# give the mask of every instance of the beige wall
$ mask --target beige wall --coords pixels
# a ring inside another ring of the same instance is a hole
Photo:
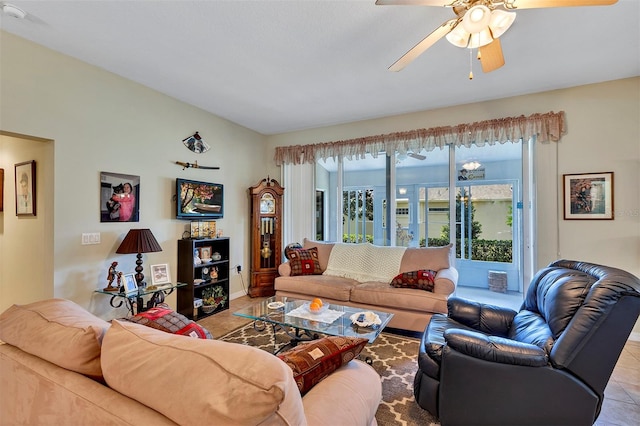
[[[39,210],[36,220],[15,219],[7,209],[3,214],[3,230],[0,236],[2,251],[2,273],[0,311],[10,305],[52,296],[69,298],[105,318],[124,315],[109,307],[108,296],[93,293],[94,289],[105,287],[108,267],[112,260],[119,261],[121,270],[133,273],[136,256],[114,254],[118,246],[130,228],[151,228],[164,251],[143,256],[146,276],[150,264],[169,262],[173,281],[177,270],[177,239],[181,238],[187,222],[176,220],[173,199],[176,176],[225,184],[225,218],[217,222],[231,240],[231,265],[241,264],[244,283],[235,272],[231,272],[231,293],[241,293],[248,282],[248,188],[269,173],[264,159],[273,157],[266,150],[264,136],[113,74],[0,31],[0,130],[49,139],[54,154],[40,165],[55,169],[55,179],[51,179],[47,191],[54,198],[53,211]],[[140,223],[100,223],[99,213],[100,171],[137,175],[141,177]],[[205,154],[193,154],[180,141],[197,130],[213,148]],[[181,168],[173,163],[178,160],[222,167],[220,171]],[[2,139],[2,167],[11,171],[14,161],[10,146]],[[101,232],[100,245],[80,245],[83,232]],[[33,254],[31,261],[14,263],[17,253],[23,251]],[[24,162],[37,153],[25,152],[19,155]],[[12,292],[18,286],[27,286],[31,291]],[[46,279],[49,269],[44,269],[49,262],[53,278]],[[49,240],[52,244],[42,246],[42,235]],[[168,300],[174,305],[176,298],[173,294]],[[13,223],[21,226],[14,232]]]
[[[495,118],[562,110],[566,112],[567,133],[559,143],[537,144],[536,166],[538,225],[536,246],[537,252],[537,269],[558,258],[582,260],[618,267],[640,276],[640,108],[640,78],[634,78],[454,107],[283,134],[268,137],[269,147],[326,142],[379,134],[472,122]],[[573,173],[605,172],[614,171],[615,221],[564,221],[562,211],[562,174]],[[634,338],[640,341],[640,321],[634,329]]]
[[[537,238],[538,268],[559,257],[585,260],[616,266],[640,276],[640,120],[640,78],[630,79],[378,119],[266,137],[110,73],[0,31],[0,130],[50,139],[55,177],[51,193],[54,212],[30,222],[19,237],[7,228],[11,220],[7,206],[1,215],[0,236],[2,309],[12,303],[53,296],[70,298],[105,318],[121,314],[108,307],[106,296],[92,294],[94,289],[104,287],[107,268],[112,260],[118,260],[123,268],[133,271],[135,256],[115,255],[118,244],[131,227],[150,227],[163,248],[163,252],[144,255],[145,266],[155,263],[170,263],[174,280],[176,272],[176,240],[180,238],[186,223],[175,220],[172,198],[176,176],[225,183],[225,218],[217,223],[231,239],[231,264],[243,264],[244,286],[248,285],[248,209],[246,189],[268,174],[279,177],[280,171],[272,162],[274,146],[314,143],[507,116],[566,110],[568,133],[561,142],[537,146],[537,170],[539,227]],[[615,221],[563,221],[560,206],[562,173],[615,171]],[[133,224],[99,223],[99,174],[101,170],[141,176],[141,222]],[[6,262],[7,252],[32,247],[45,238],[40,262],[22,263]],[[181,140],[196,130],[214,147],[207,154],[195,155],[181,145]],[[221,171],[184,170],[172,163],[177,160],[222,166]],[[82,232],[101,232],[102,244],[87,246],[80,245]],[[4,138],[0,147],[0,167],[13,170]],[[242,293],[243,280],[232,272],[231,293]],[[34,293],[9,293],[9,300],[5,299],[6,289],[27,285]],[[47,262],[52,262],[53,290],[47,285]],[[42,277],[43,288],[39,288],[33,277]],[[5,182],[5,207],[7,203],[7,178]],[[47,250],[47,237],[52,242]]]
[[[46,297],[53,297],[53,231],[53,190],[54,184],[53,156],[54,148],[53,141],[26,139],[0,134],[0,168],[5,169],[4,194],[4,211],[0,213],[0,311],[5,310],[12,303],[27,303]],[[36,216],[16,216],[15,197],[15,164],[32,160],[36,161]]]

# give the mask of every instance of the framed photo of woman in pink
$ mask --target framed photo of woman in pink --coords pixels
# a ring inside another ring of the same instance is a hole
[[[139,222],[140,176],[108,172],[101,172],[100,179],[101,188],[100,199],[101,206],[100,211],[101,222]]]

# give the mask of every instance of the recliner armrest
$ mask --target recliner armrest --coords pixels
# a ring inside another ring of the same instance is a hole
[[[488,334],[506,337],[513,320],[517,312],[511,309],[493,305],[481,303],[457,297],[450,297],[447,302],[448,312],[448,317],[462,324]]]
[[[548,365],[548,354],[542,349],[537,346],[496,336],[489,336],[482,333],[459,329],[449,329],[444,332],[444,338],[450,348],[466,355],[486,361],[507,364],[534,367],[542,367]]]

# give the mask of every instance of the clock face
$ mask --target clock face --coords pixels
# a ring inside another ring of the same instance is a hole
[[[271,214],[275,213],[275,200],[274,200],[272,195],[268,193],[262,196],[260,202],[260,213],[265,214]]]

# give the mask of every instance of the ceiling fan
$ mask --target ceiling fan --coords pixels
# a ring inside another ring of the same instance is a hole
[[[407,151],[406,154],[402,154],[398,153],[396,157],[396,164],[398,164],[403,161],[410,157],[411,158],[419,160],[425,160],[427,157],[424,155],[410,151]]]
[[[375,5],[414,5],[451,7],[456,17],[445,22],[416,45],[388,68],[392,71],[400,71],[444,36],[449,42],[458,47],[473,49],[478,48],[478,56],[484,72],[491,72],[503,66],[505,62],[499,37],[507,31],[515,19],[515,10],[539,8],[610,5],[615,3],[619,0],[377,0]],[[470,73],[469,78],[473,78],[474,74]]]

